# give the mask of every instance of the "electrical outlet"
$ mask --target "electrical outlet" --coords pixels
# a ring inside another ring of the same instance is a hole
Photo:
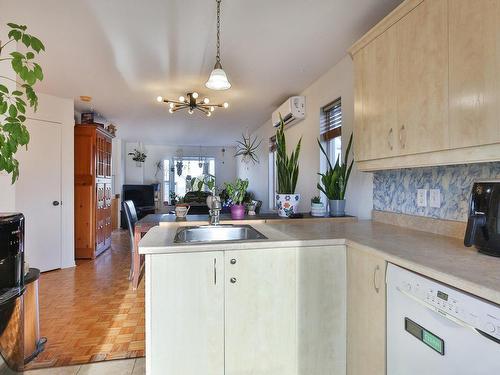
[[[430,189],[429,204],[430,207],[433,208],[440,208],[441,204],[440,190],[438,189]]]
[[[417,189],[417,206],[420,207],[426,207],[427,205],[427,189]]]

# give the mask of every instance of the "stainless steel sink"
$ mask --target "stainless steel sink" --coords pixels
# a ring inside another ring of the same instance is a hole
[[[249,225],[214,225],[210,226],[204,226],[182,227],[178,229],[173,243],[214,242],[237,241],[250,241],[255,240],[266,239],[268,238]]]

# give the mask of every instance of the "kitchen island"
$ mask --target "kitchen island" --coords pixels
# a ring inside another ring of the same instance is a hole
[[[152,228],[140,243],[139,252],[146,255],[146,329],[148,374],[160,373],[160,368],[192,375],[204,367],[206,374],[231,373],[249,373],[248,368],[259,368],[259,374],[346,374],[364,373],[385,374],[385,333],[385,271],[387,263],[393,263],[500,305],[500,259],[486,256],[463,246],[461,240],[371,221],[310,223],[288,221],[284,223],[254,223],[253,227],[266,236],[267,240],[225,243],[177,244],[173,242],[177,227],[173,225]],[[161,342],[158,333],[175,330],[172,339]],[[199,360],[187,362],[181,358],[191,356]],[[188,302],[185,295],[194,295]]]

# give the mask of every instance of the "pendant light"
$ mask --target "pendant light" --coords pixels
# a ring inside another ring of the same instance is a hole
[[[216,0],[217,4],[217,47],[216,62],[208,80],[205,85],[208,88],[214,90],[228,90],[231,86],[226,74],[222,67],[220,60],[220,8],[221,0]]]

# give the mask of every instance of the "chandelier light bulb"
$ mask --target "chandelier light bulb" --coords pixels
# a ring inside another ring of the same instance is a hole
[[[175,104],[171,102],[169,105],[169,106],[172,110],[175,106]]]
[[[205,97],[203,101],[205,105],[206,104],[209,104],[210,100],[209,102],[209,98]]]
[[[180,96],[179,98],[179,102],[184,102],[185,101],[185,97],[184,96]]]
[[[188,112],[189,114],[193,114],[194,111],[191,109],[189,109]]]
[[[169,114],[170,112],[171,114],[174,113],[173,108],[170,108],[169,110]]]
[[[193,98],[196,99],[198,98],[199,94],[197,92],[193,92],[192,95]]]
[[[211,112],[215,111],[215,107],[213,106],[211,106],[210,109]]]
[[[223,107],[227,109],[229,107],[229,103],[228,102],[224,102],[223,105]]]
[[[159,96],[156,98],[157,102],[161,103],[163,100],[162,96]]]
[[[207,117],[210,117],[212,113],[211,112],[207,112],[206,116],[207,114]]]

